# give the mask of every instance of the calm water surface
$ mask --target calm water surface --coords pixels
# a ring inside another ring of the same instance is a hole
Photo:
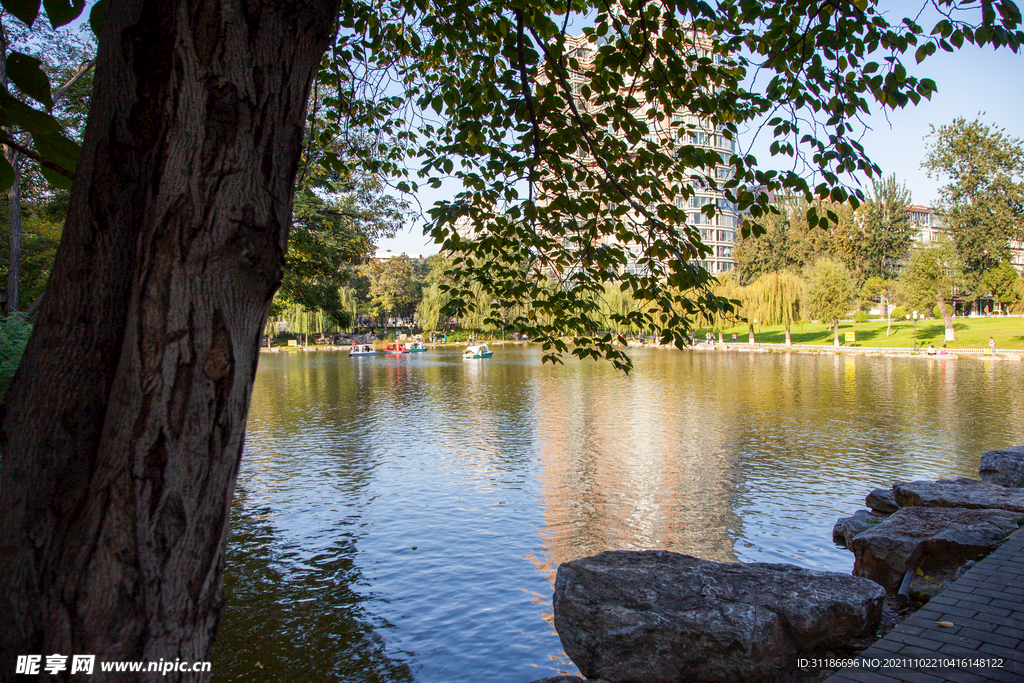
[[[260,360],[232,519],[227,568],[228,604],[213,660],[216,680],[520,682],[577,670],[565,656],[551,625],[551,590],[558,563],[610,549],[664,548],[716,560],[789,562],[806,567],[850,572],[853,556],[830,542],[834,519],[853,512],[869,490],[902,479],[975,475],[981,451],[1024,442],[1023,363],[637,349],[634,374],[626,378],[604,364],[568,360],[565,366],[541,365],[539,350],[499,345],[492,359],[464,362],[456,349],[397,357],[350,358],[337,352],[266,354]]]

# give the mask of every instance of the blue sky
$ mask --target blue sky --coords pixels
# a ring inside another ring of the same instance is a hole
[[[869,127],[861,140],[869,154],[887,175],[892,173],[911,190],[913,203],[929,204],[937,199],[942,181],[928,178],[920,166],[926,152],[925,138],[931,125],[938,126],[950,123],[957,117],[978,118],[989,124],[1000,126],[1011,136],[1024,140],[1024,52],[1016,54],[1006,49],[997,50],[966,46],[954,53],[937,53],[918,66],[907,65],[910,72],[920,77],[933,78],[939,88],[931,100],[886,115],[878,113],[866,120]],[[434,254],[438,250],[422,232],[421,222],[406,229],[393,239],[381,240],[378,255],[406,253],[412,256]],[[425,209],[436,200],[449,197],[454,191],[450,186],[439,191],[421,192],[419,199]],[[752,151],[763,166],[771,166],[766,143],[754,146]],[[928,22],[922,20],[923,27],[930,29]]]

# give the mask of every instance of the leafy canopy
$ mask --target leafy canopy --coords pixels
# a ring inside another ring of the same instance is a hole
[[[949,182],[939,190],[942,200],[939,207],[945,217],[958,252],[962,255],[966,272],[978,276],[1009,258],[1008,240],[1024,238],[1024,142],[1006,134],[1002,129],[988,125],[976,119],[971,122],[959,117],[948,126],[932,127],[928,154],[923,164],[930,177],[947,178]]]
[[[450,254],[458,276],[452,299],[472,308],[471,284],[487,292],[492,319],[503,309],[520,311],[510,323],[557,353],[566,352],[570,336],[577,356],[607,357],[621,368],[630,364],[605,328],[601,295],[609,285],[630,292],[637,308],[612,314],[612,327],[653,329],[663,342],[686,343],[694,319],[727,311],[732,304],[712,293],[713,279],[698,263],[710,253],[683,207],[698,188],[717,189],[751,217],[740,228],[744,235],[762,233],[759,221],[774,211],[762,189],[857,206],[864,199],[854,177],[880,174],[857,140],[857,117],[875,107],[898,108],[931,96],[936,83],[910,74],[905,62],[969,43],[1019,49],[1021,13],[1011,0],[986,1],[978,7],[942,0],[931,2],[941,16],[930,30],[911,18],[891,22],[874,0],[845,3],[680,0],[607,2],[534,0],[435,3],[431,0],[343,1],[337,40],[324,58],[324,72],[337,89],[328,103],[335,131],[372,130],[381,135],[347,156],[331,153],[325,160],[339,169],[360,165],[401,175],[397,188],[410,191],[455,177],[465,190],[430,209],[432,236]],[[78,152],[65,144],[46,113],[4,92],[0,104],[4,124],[33,129],[53,146],[36,147],[40,157],[71,173]],[[790,171],[767,170],[734,144],[748,125],[773,135],[772,154],[793,161]],[[83,10],[83,0],[44,2],[52,21],[68,21]],[[722,154],[693,143],[697,125],[724,140],[733,152]],[[30,24],[40,8],[38,0],[0,0],[15,15]],[[805,214],[811,227],[838,220],[833,208],[812,204]],[[569,23],[586,19],[583,42],[566,38]],[[700,209],[709,218],[716,216],[716,204]],[[102,17],[102,1],[91,12],[97,23]],[[410,158],[422,161],[418,168],[406,168]]]

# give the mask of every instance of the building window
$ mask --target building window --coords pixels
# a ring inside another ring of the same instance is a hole
[[[730,230],[717,230],[717,241],[722,242],[734,243],[734,232]]]
[[[690,208],[701,208],[704,206],[715,203],[712,197],[693,195],[690,199]]]

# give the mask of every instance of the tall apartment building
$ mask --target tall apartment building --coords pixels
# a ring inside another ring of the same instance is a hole
[[[696,193],[687,199],[677,196],[676,205],[686,211],[687,223],[699,229],[702,241],[712,249],[712,253],[699,262],[707,271],[715,275],[731,272],[736,264],[733,255],[740,220],[735,203],[728,200],[721,189],[714,190],[706,183],[695,180],[692,185]],[[724,182],[732,177],[733,170],[728,164],[728,159],[736,150],[736,142],[722,135],[722,131],[709,122],[685,111],[676,112],[669,123],[667,116],[662,123],[655,118],[647,118],[648,132],[641,144],[652,142],[663,145],[674,139],[676,145],[683,142],[717,152],[722,157],[722,164],[712,172],[717,182]],[[566,52],[569,57],[578,59],[579,71],[570,71],[569,83],[578,109],[593,111],[593,106],[582,95],[587,72],[593,69],[597,46],[585,36],[569,36],[566,40]],[[713,55],[705,48],[700,47],[701,39],[697,37],[695,50],[717,60],[719,55]],[[715,217],[709,217],[700,210],[710,204],[716,207]],[[636,261],[630,260],[626,267],[626,271],[637,272],[638,268]],[[642,217],[631,212],[630,219],[642,222]],[[604,243],[614,243],[617,238],[605,236]],[[623,137],[622,133],[609,128],[608,133]],[[686,137],[682,142],[678,138],[681,130]],[[547,78],[542,74],[539,79],[543,84]]]

